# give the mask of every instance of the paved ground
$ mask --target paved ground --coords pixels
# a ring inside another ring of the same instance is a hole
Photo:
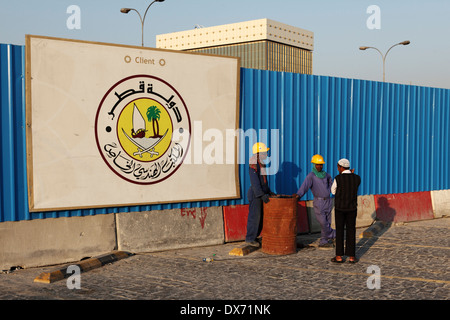
[[[50,284],[32,282],[41,272],[54,270],[56,266],[18,270],[0,274],[0,300],[32,300],[36,299],[53,300],[111,300],[174,300],[179,302],[171,311],[177,313],[207,311],[200,309],[183,309],[188,301],[190,308],[201,306],[204,300],[217,303],[215,313],[242,312],[234,306],[225,307],[225,301],[238,300],[251,300],[251,305],[244,313],[276,312],[273,308],[264,310],[268,301],[277,300],[450,300],[450,239],[449,235],[450,217],[433,220],[406,223],[388,226],[369,239],[357,239],[357,255],[360,260],[357,264],[335,264],[329,261],[334,255],[334,249],[322,250],[317,247],[317,234],[299,236],[297,241],[307,246],[294,254],[281,256],[268,255],[259,250],[244,256],[232,256],[228,254],[234,248],[243,246],[242,242],[214,246],[135,255],[128,258],[81,274],[81,289],[68,289],[66,279]],[[203,258],[213,258],[214,262],[203,262]],[[366,229],[357,229],[358,235]]]

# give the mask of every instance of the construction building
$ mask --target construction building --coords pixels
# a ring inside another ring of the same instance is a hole
[[[296,73],[312,74],[312,57],[314,46],[314,33],[310,31],[288,25],[268,19],[259,19],[250,21],[211,27],[197,27],[192,30],[156,35],[156,48],[196,52],[217,55],[241,57],[241,67],[247,68]]]

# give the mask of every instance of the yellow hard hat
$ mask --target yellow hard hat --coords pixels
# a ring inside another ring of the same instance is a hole
[[[311,163],[318,164],[325,164],[325,162],[322,156],[317,154],[313,156],[311,160]]]
[[[254,144],[252,149],[253,153],[254,154],[263,152],[267,152],[270,148],[266,148],[268,147],[263,143],[261,142],[258,142]]]

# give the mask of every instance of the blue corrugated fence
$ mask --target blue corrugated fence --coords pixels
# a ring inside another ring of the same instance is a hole
[[[25,109],[24,47],[11,45],[0,45],[0,147],[1,152],[0,163],[0,221],[13,221],[29,219],[26,176]]]
[[[0,52],[1,159],[0,222],[55,217],[83,216],[117,212],[130,212],[192,207],[247,204],[246,193],[250,185],[248,174],[248,160],[252,144],[258,140],[266,142],[270,148],[269,183],[275,193],[290,194],[296,192],[305,177],[312,170],[311,157],[317,153],[321,154],[327,163],[323,168],[333,176],[337,174],[336,162],[343,157],[347,157],[362,179],[359,194],[385,194],[450,189],[450,148],[448,142],[450,138],[450,90],[361,80],[247,69],[241,68],[240,109],[240,127],[245,135],[241,137],[240,151],[242,159],[239,166],[241,199],[111,208],[102,208],[40,213],[29,213],[27,201],[26,161],[24,62],[24,46],[1,45]],[[301,200],[311,200],[312,196],[310,192]]]

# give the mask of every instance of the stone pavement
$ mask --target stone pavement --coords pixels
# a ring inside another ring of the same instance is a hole
[[[432,220],[403,223],[385,226],[370,238],[359,238],[358,235],[368,228],[357,229],[357,256],[360,261],[356,264],[336,264],[329,261],[334,255],[334,249],[323,250],[317,247],[319,234],[298,235],[298,242],[305,245],[294,254],[280,256],[268,255],[259,250],[244,256],[232,256],[228,254],[234,248],[244,246],[243,242],[228,243],[223,245],[140,254],[80,274],[80,289],[69,289],[66,279],[47,284],[32,282],[41,272],[54,270],[56,266],[16,270],[0,273],[0,299],[5,300],[112,300],[163,300],[190,301],[189,307],[198,306],[201,301],[250,301],[264,305],[274,300],[450,300],[450,217]],[[175,313],[190,312],[182,307],[173,308]],[[264,309],[253,309],[249,306],[247,312],[263,312]],[[213,258],[213,262],[203,262],[203,258]],[[226,313],[223,304],[220,312]],[[202,309],[192,309],[193,313]],[[233,311],[230,305],[228,312]]]

